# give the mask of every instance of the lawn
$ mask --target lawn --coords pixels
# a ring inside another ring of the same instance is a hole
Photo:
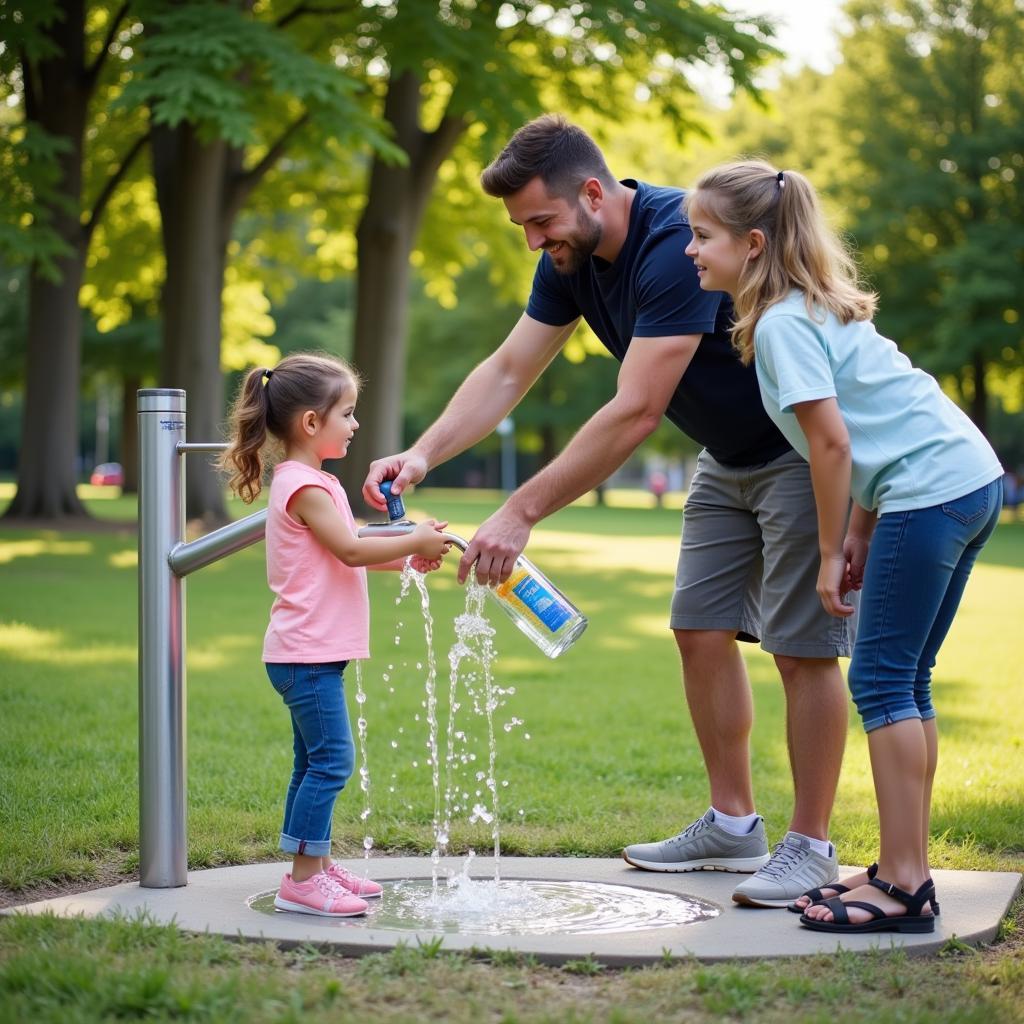
[[[536,530],[527,552],[590,618],[590,628],[573,649],[556,661],[546,660],[494,606],[497,684],[507,692],[496,714],[503,854],[613,856],[624,844],[667,836],[706,809],[706,783],[681,694],[677,656],[665,623],[678,542],[679,509],[643,507],[645,496],[614,495],[616,507],[572,506]],[[62,534],[0,528],[0,882],[4,903],[17,902],[45,887],[79,886],[137,869],[136,537],[109,525],[104,529]],[[462,964],[406,950],[367,968],[324,955],[257,951],[173,935],[136,921],[106,926],[4,921],[0,928],[0,991],[14,994],[21,1019],[72,1019],[56,982],[36,985],[26,967],[46,947],[61,961],[90,962],[97,1001],[82,1020],[122,1015],[117,977],[157,986],[159,1013],[186,1019],[277,1020],[304,1005],[303,1019],[344,1019],[337,1008],[349,997],[370,1014],[372,997],[409,972],[424,978],[423,990],[455,986],[451,1020],[504,1019],[471,1009],[488,989],[513,1020],[665,1020],[670,990],[694,1020],[745,1015],[727,969],[690,965],[592,978],[593,964],[568,973],[515,964]],[[275,858],[282,792],[290,760],[288,724],[258,660],[268,606],[261,545],[190,576],[187,586],[189,858],[191,868]],[[932,818],[934,867],[1024,869],[1024,728],[1019,717],[1022,671],[1018,633],[1024,586],[1024,524],[1005,522],[984,553],[937,668],[935,686],[942,742]],[[428,754],[423,621],[415,591],[400,603],[397,574],[371,575],[374,656],[364,667],[372,814],[362,822],[363,799],[356,785],[338,801],[335,834],[337,853],[353,856],[372,833],[376,851],[429,852],[434,803]],[[890,1019],[1010,1020],[1024,993],[1017,914],[1007,925],[1007,940],[989,952],[950,957],[938,968],[883,956],[873,972],[847,958],[743,970],[741,992],[762,1019],[886,1019],[886,998],[906,991],[916,998]],[[746,648],[757,708],[753,755],[758,806],[774,842],[784,831],[792,795],[786,762],[782,694],[770,657]],[[876,826],[864,738],[853,720],[832,829],[843,863],[864,863],[877,852]],[[429,580],[442,734],[447,726],[448,657],[455,616],[465,607],[452,560]],[[453,531],[468,534],[496,507],[500,496],[422,489],[407,501],[411,517],[449,517]],[[473,794],[487,755],[485,725],[465,700],[456,718],[477,758],[459,770],[460,788]],[[454,851],[490,849],[490,828],[460,815],[451,832]],[[86,492],[96,517],[115,523],[135,515],[131,500]],[[145,980],[147,943],[183,960],[181,975]],[[388,1019],[420,1019],[407,994]],[[866,984],[873,1010],[849,1004]],[[193,1016],[170,1008],[176,998],[195,1008]],[[443,1016],[423,995],[422,1016]],[[229,1009],[212,1017],[215,992]],[[246,987],[248,971],[266,980]]]

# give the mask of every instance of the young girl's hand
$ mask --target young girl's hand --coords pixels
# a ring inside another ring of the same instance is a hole
[[[451,544],[443,535],[443,531],[448,525],[447,521],[441,522],[433,520],[426,520],[414,528],[412,536],[416,546],[416,554],[431,560],[439,560],[450,550]]]
[[[416,571],[423,574],[440,569],[443,560],[442,558],[430,559],[420,555],[412,555],[409,561],[412,568]]]

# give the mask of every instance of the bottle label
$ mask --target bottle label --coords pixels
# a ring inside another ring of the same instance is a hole
[[[512,587],[512,592],[540,622],[553,633],[572,617],[572,613],[564,604],[537,581],[531,574],[527,573]]]

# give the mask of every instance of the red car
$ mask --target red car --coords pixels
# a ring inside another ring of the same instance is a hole
[[[123,486],[124,478],[122,466],[118,463],[104,463],[95,467],[90,478],[90,484],[98,486]]]

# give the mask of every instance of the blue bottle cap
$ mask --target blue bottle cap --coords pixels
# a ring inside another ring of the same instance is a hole
[[[393,495],[391,492],[393,480],[384,480],[379,485],[380,489],[386,501],[389,518],[392,522],[398,521],[404,519],[406,514],[403,501],[400,495]]]

